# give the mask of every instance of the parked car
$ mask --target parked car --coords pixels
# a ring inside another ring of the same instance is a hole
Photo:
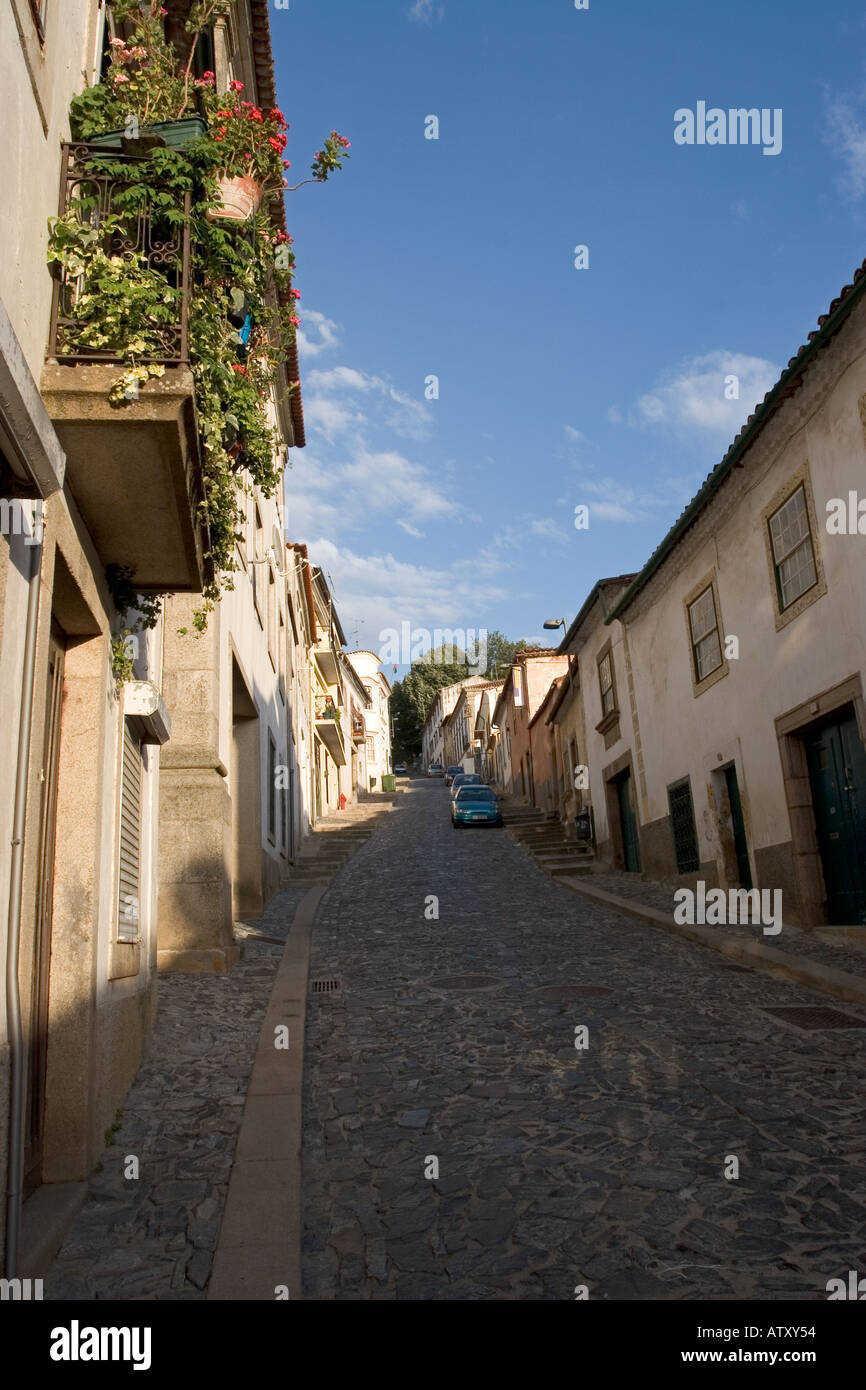
[[[450,786],[452,781],[455,776],[464,772],[462,764],[448,766],[445,772],[445,785]]]
[[[399,775],[404,776],[408,775],[406,766],[401,763],[397,763],[393,769],[394,775]]]
[[[451,784],[451,796],[453,798],[460,787],[468,785],[481,785],[481,779],[479,775],[474,773],[460,773],[453,778]]]
[[[433,762],[428,766],[427,775],[429,777],[441,776],[443,773],[443,768],[441,764],[437,762]]]
[[[460,788],[451,800],[450,805],[452,825],[456,829],[467,825],[482,824],[502,826],[503,820],[498,800],[490,787],[471,784]]]

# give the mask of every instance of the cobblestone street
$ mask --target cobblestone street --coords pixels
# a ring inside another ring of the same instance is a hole
[[[765,1008],[833,1003],[807,989],[752,970],[569,892],[535,866],[504,830],[452,831],[442,781],[413,780],[377,833],[336,876],[315,923],[310,975],[340,977],[342,994],[309,998],[306,1037],[303,1157],[303,1278],[308,1299],[572,1299],[583,1284],[590,1299],[826,1299],[826,1280],[866,1266],[866,1169],[862,1081],[866,1033],[857,1030],[804,1032],[771,1016]],[[438,896],[438,921],[424,918],[428,895]],[[588,1028],[588,1048],[575,1049],[575,1028]],[[845,1003],[844,1013],[862,1019],[866,1010]]]

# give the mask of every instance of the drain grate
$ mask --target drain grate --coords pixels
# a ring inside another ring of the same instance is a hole
[[[855,1016],[848,1015],[832,1008],[820,1006],[781,1006],[765,1008],[762,1011],[784,1022],[793,1024],[799,1028],[809,1031],[836,1029],[866,1029],[866,1022]]]
[[[320,977],[312,980],[310,984],[310,994],[317,997],[328,996],[342,996],[342,983],[340,977]]]
[[[616,992],[613,988],[601,985],[587,984],[564,984],[560,985],[542,987],[534,991],[537,997],[551,1001],[565,1001],[587,997],[603,997],[612,995]]]
[[[428,987],[440,990],[479,990],[491,988],[502,983],[498,978],[486,975],[454,975],[438,977],[425,982]]]

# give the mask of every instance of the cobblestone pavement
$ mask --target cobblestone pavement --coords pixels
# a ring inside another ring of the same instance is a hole
[[[45,1280],[46,1299],[205,1299],[258,1034],[283,947],[245,938],[243,959],[229,974],[169,974],[158,977],[158,1016],[145,1061],[126,1099],[121,1124],[89,1184],[87,1200]],[[306,884],[279,893],[249,929],[285,941],[297,905],[308,889]],[[140,1177],[132,1181],[123,1176],[126,1156],[138,1157]]]
[[[502,830],[452,830],[443,785],[418,779],[372,839],[336,877],[315,925],[311,974],[341,976],[342,996],[309,999],[306,1036],[303,1158],[304,1296],[317,1299],[571,1299],[582,1284],[591,1299],[826,1299],[827,1279],[866,1269],[866,1130],[862,1093],[866,1030],[804,1032],[763,1011],[785,1005],[833,1006],[862,1021],[866,1012],[726,961],[724,957],[598,905],[554,883]],[[456,988],[456,976],[490,976],[490,988]],[[571,999],[546,998],[545,987],[574,985]],[[424,919],[427,895],[439,896],[439,920]],[[588,1027],[588,1049],[575,1049],[577,1026]]]

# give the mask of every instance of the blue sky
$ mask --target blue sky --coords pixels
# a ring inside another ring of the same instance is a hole
[[[286,488],[288,529],[330,576],[349,643],[377,650],[387,627],[501,629],[513,637],[541,638],[544,618],[573,617],[597,578],[640,568],[770,385],[866,254],[866,12],[852,0],[738,0],[710,5],[681,0],[592,0],[584,12],[568,0],[295,0],[271,14],[279,99],[290,123],[291,178],[303,177],[324,136],[334,127],[351,139],[351,158],[331,180],[287,195],[301,294],[301,367],[308,445],[293,452]],[[767,156],[760,145],[676,145],[674,111],[718,106],[782,109],[782,152]],[[589,506],[589,529],[574,529],[575,506]],[[589,269],[574,269],[575,246],[589,247]],[[739,400],[725,400],[725,377],[739,377]],[[439,377],[439,400],[425,400],[425,379]],[[425,118],[438,117],[439,139],[425,139]]]

